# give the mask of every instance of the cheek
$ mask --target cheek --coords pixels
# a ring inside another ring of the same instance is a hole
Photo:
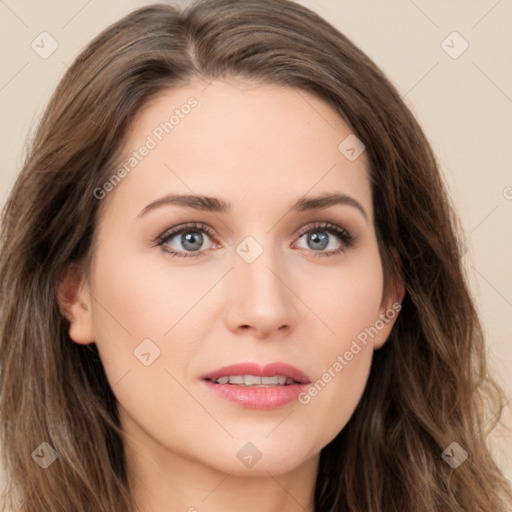
[[[338,271],[331,271],[332,279],[318,281],[324,283],[324,292],[320,293],[318,288],[309,294],[309,299],[326,326],[318,325],[324,335],[315,337],[315,349],[311,356],[314,363],[314,378],[311,385],[298,400],[308,412],[311,431],[325,441],[332,438],[346,425],[360,400],[368,379],[373,351],[372,340],[375,333],[374,326],[379,317],[379,309],[382,298],[382,269],[379,258],[376,254],[371,257],[363,257],[350,266],[340,267]]]
[[[200,267],[189,268],[176,265],[172,267],[163,257],[156,262],[147,256],[136,254],[125,254],[118,258],[107,247],[102,258],[100,254],[96,263],[96,272],[94,276],[95,294],[98,300],[96,315],[99,323],[99,332],[102,333],[111,326],[118,331],[121,326],[124,339],[129,332],[132,340],[149,337],[161,338],[178,323],[209,289],[218,277]],[[109,265],[107,260],[118,260],[119,264]]]
[[[304,409],[303,416],[307,417],[308,433],[315,442],[313,451],[320,450],[338,435],[346,426],[360,401],[365,388],[371,366],[372,350],[370,346],[353,344],[348,351],[351,355],[347,358],[347,351],[342,349],[334,354],[329,363],[312,383],[307,390],[299,396],[299,402]]]
[[[312,318],[317,317],[318,332],[316,339],[323,343],[322,352],[327,358],[332,358],[334,352],[343,349],[346,343],[366,328],[374,324],[378,317],[382,299],[383,287],[383,279],[382,268],[376,247],[374,251],[367,250],[355,253],[338,265],[319,267],[312,270],[306,267],[298,269],[296,273],[296,292],[310,311],[305,313]]]
[[[154,375],[154,367],[169,368],[174,374],[179,369],[180,373],[186,374],[194,355],[199,349],[201,338],[208,337],[209,327],[207,320],[216,321],[223,310],[219,304],[212,306],[212,294],[207,293],[219,281],[226,269],[206,265],[182,266],[170,263],[166,256],[151,257],[136,250],[116,251],[116,243],[113,239],[102,244],[102,251],[97,253],[93,275],[93,324],[97,345],[109,380],[113,385],[128,371],[132,371],[132,377],[143,368],[147,372],[140,377],[146,381],[148,374]],[[144,358],[154,362],[149,366],[144,366]]]
[[[135,419],[138,424],[160,433],[169,430],[179,432],[183,418],[201,418],[205,415],[180,384],[198,346],[194,341],[193,330],[197,324],[197,318],[200,308],[194,306],[218,278],[204,272],[184,271],[178,267],[156,265],[136,254],[115,254],[108,244],[104,244],[102,253],[98,253],[93,274],[93,291],[94,329],[96,336],[96,343],[108,380],[124,414]],[[193,424],[188,434],[194,434]],[[151,416],[152,428],[147,422]]]

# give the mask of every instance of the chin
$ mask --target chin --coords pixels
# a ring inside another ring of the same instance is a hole
[[[273,441],[263,436],[259,439],[254,436],[252,440],[238,439],[234,440],[219,452],[209,454],[207,465],[222,472],[236,476],[257,476],[268,477],[269,475],[278,476],[295,470],[307,461],[319,454],[321,447],[307,446],[303,440],[285,444],[282,440],[277,438]]]

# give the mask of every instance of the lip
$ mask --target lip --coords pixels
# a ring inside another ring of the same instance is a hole
[[[266,410],[280,407],[297,399],[299,395],[307,386],[310,380],[303,372],[293,366],[280,362],[275,362],[264,365],[250,362],[226,366],[205,374],[200,377],[204,386],[218,397],[231,401],[245,408]],[[296,384],[262,387],[248,387],[230,384],[217,384],[213,381],[222,376],[251,375],[263,377],[270,377],[280,375],[296,380]]]
[[[225,366],[201,376],[201,379],[208,379],[215,380],[222,376],[245,375],[251,375],[263,377],[271,377],[277,375],[282,375],[292,379],[300,383],[309,383],[310,381],[307,375],[306,375],[298,369],[285,363],[279,362],[275,362],[262,365],[252,362],[247,362]]]

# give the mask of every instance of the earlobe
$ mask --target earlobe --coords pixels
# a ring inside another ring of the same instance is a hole
[[[94,332],[92,322],[92,308],[91,297],[85,276],[80,266],[76,263],[70,263],[64,270],[58,285],[57,294],[58,301],[62,315],[70,322],[69,333],[70,338],[77,343],[86,345],[95,341]]]
[[[405,295],[405,289],[402,280],[399,278],[394,281],[395,287],[395,293],[396,301],[401,304]],[[392,248],[392,252],[398,269],[398,274],[401,275],[401,260],[397,250],[394,248]]]
[[[389,281],[386,291],[384,289],[380,311],[380,324],[381,328],[373,343],[374,350],[381,348],[387,340],[395,323],[402,306],[401,306],[405,293],[405,289],[401,279],[395,278]],[[397,251],[393,247],[392,251],[399,271],[401,267],[401,262]]]

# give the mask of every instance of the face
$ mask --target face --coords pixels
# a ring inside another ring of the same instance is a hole
[[[341,431],[350,418],[364,390],[374,350],[383,344],[396,318],[398,296],[395,282],[390,290],[383,289],[383,273],[374,226],[368,163],[365,152],[355,158],[361,148],[348,127],[328,105],[308,93],[284,87],[235,82],[214,82],[209,85],[197,83],[159,95],[139,114],[127,138],[123,162],[111,174],[117,176],[96,192],[103,206],[90,271],[71,310],[70,338],[81,344],[96,342],[109,382],[120,405],[121,424],[131,440],[158,465],[180,458],[232,474],[280,475],[318,457],[319,451]]]

